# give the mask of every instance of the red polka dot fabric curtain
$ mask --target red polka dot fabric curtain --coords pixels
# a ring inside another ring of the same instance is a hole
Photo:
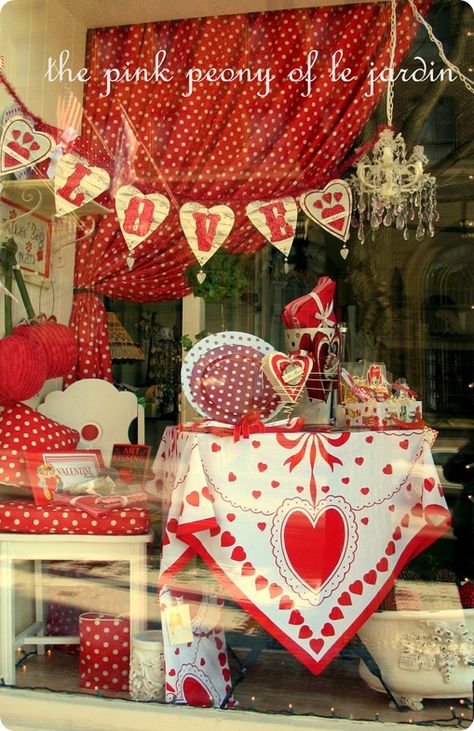
[[[78,364],[66,382],[89,376],[111,378],[102,295],[138,302],[178,299],[189,292],[184,270],[195,261],[180,226],[179,209],[185,202],[196,201],[208,207],[225,204],[233,209],[236,221],[224,246],[232,252],[253,252],[266,243],[244,212],[248,202],[298,194],[323,185],[342,174],[348,155],[386,85],[378,81],[372,89],[368,77],[389,64],[389,3],[378,3],[204,18],[97,29],[89,32],[86,63],[91,77],[85,88],[84,116],[79,148],[89,162],[107,169],[113,178],[109,206],[114,210],[113,192],[123,184],[132,183],[144,193],[162,193],[171,201],[170,213],[149,238],[134,249],[134,268],[127,267],[128,250],[114,212],[101,218],[92,241],[86,238],[77,245],[72,321],[79,338],[81,353]],[[415,24],[408,6],[398,11],[398,63],[404,55],[415,33]]]

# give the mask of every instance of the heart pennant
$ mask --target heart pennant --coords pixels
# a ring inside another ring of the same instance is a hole
[[[106,171],[98,167],[90,167],[87,162],[72,154],[66,154],[61,157],[57,164],[55,178],[55,191],[56,213],[58,217],[67,214],[93,200],[108,188],[110,183],[110,176]]]
[[[13,173],[32,166],[49,157],[55,144],[54,139],[46,133],[35,131],[29,121],[20,116],[13,116],[4,124],[0,140],[0,175]]]
[[[257,201],[249,203],[246,208],[247,216],[260,233],[274,246],[286,256],[288,256],[290,251],[296,230],[297,214],[297,206],[295,200],[290,197],[279,199],[265,202],[261,201]]]
[[[170,209],[170,202],[165,196],[159,193],[146,195],[132,185],[127,185],[119,188],[116,194],[115,203],[118,221],[128,248],[131,251],[143,241],[149,237],[157,227],[161,224],[168,214]]]
[[[281,395],[283,399],[295,403],[300,395],[305,385],[313,366],[313,360],[311,356],[303,351],[289,355],[276,351],[266,354],[262,361],[262,368],[267,377],[277,393]]]
[[[311,191],[301,196],[300,203],[303,210],[308,217],[334,236],[344,241],[348,240],[352,206],[352,194],[349,184],[342,180],[336,179],[327,184],[324,189]]]
[[[232,229],[234,222],[234,213],[231,208],[225,205],[214,206],[209,209],[197,202],[188,202],[180,208],[180,220],[182,228],[192,252],[202,267],[222,245]]]

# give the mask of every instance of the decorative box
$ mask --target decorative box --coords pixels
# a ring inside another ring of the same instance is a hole
[[[335,409],[335,421],[337,426],[348,427],[379,427],[396,426],[397,422],[410,423],[419,422],[422,417],[422,402],[414,399],[399,398],[401,399],[390,399],[380,402],[374,399],[363,402],[349,402],[344,405],[337,405]]]

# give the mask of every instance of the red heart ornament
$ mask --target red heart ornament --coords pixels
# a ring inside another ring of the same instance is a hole
[[[0,175],[19,171],[32,166],[49,157],[54,146],[54,140],[50,135],[40,132],[36,132],[28,120],[16,114],[4,124],[0,141]]]
[[[310,355],[306,354],[292,355],[287,355],[281,352],[275,351],[266,355],[262,360],[262,368],[268,379],[277,393],[281,395],[283,399],[295,403],[300,395],[305,385],[313,366],[313,360]]]
[[[300,205],[307,216],[331,234],[345,242],[349,236],[349,229],[352,207],[352,194],[351,189],[347,182],[339,179],[335,179],[326,185],[324,189],[311,191],[300,197]]]
[[[301,580],[314,589],[319,590],[332,576],[342,561],[346,544],[346,525],[342,514],[334,508],[330,507],[322,509],[315,519],[301,509],[296,509],[289,513],[282,527],[282,540],[285,557],[292,570]],[[306,546],[312,546],[312,551],[305,550]]]

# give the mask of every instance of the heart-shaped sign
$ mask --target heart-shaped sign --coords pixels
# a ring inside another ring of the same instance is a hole
[[[4,124],[0,140],[0,175],[13,173],[36,164],[50,156],[52,150],[55,144],[54,139],[46,133],[35,131],[29,121],[20,116],[13,116]]]
[[[169,213],[170,205],[169,199],[159,193],[146,195],[132,185],[127,185],[119,188],[116,194],[115,203],[118,221],[125,240],[130,251],[150,236],[153,232],[163,221]]]
[[[306,215],[331,234],[344,241],[348,240],[352,206],[352,194],[350,186],[344,180],[336,179],[327,184],[324,189],[311,191],[301,196],[300,204]]]
[[[72,154],[66,154],[61,157],[57,164],[55,178],[55,190],[56,216],[63,216],[93,200],[108,188],[110,183],[110,176],[103,168],[89,166],[87,162]]]
[[[289,355],[276,351],[266,354],[262,360],[262,369],[278,394],[281,395],[284,400],[288,400],[293,403],[297,401],[305,385],[313,366],[313,360],[311,356],[303,351]]]
[[[182,228],[192,252],[202,267],[222,245],[232,229],[234,222],[234,211],[226,205],[215,206],[209,209],[196,202],[188,202],[180,208],[180,220]]]
[[[282,535],[283,549],[287,560],[291,568],[298,578],[313,589],[319,591],[333,575],[342,561],[346,544],[346,526],[341,512],[334,507],[327,507],[317,513],[315,519],[302,509],[297,509],[290,512],[282,525]],[[305,550],[307,546],[311,546],[311,550]]]
[[[261,201],[257,201],[249,203],[246,208],[247,216],[260,233],[274,246],[286,256],[289,254],[294,237],[296,228],[297,216],[297,206],[295,200],[290,197],[265,202]]]

